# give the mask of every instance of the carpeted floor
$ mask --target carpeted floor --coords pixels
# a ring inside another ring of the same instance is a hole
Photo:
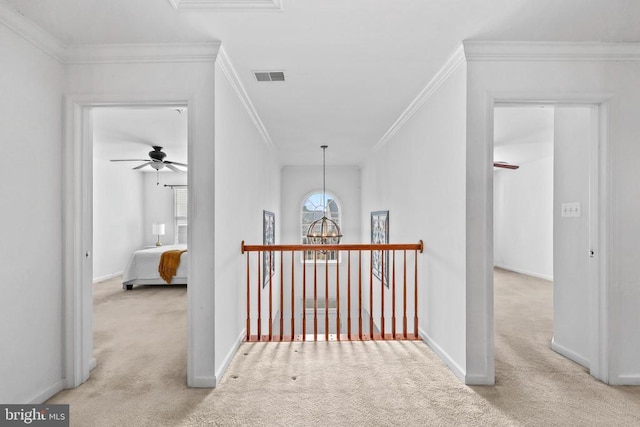
[[[496,386],[464,386],[422,342],[245,343],[241,347],[216,390],[186,388],[186,287],[140,287],[128,292],[122,291],[117,280],[95,284],[94,322],[96,367],[87,383],[76,389],[63,391],[52,398],[49,403],[70,403],[72,426],[195,426],[218,425],[294,426],[327,425],[351,426],[428,425],[625,426],[640,425],[640,387],[609,387],[590,377],[586,369],[549,350],[552,326],[552,283],[496,269]]]

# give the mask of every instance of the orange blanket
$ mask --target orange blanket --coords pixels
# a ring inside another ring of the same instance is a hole
[[[168,284],[170,284],[174,276],[175,276],[180,263],[182,253],[186,252],[188,250],[169,250],[162,253],[159,264],[158,271],[163,280]]]

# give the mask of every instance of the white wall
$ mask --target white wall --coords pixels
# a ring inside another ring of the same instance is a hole
[[[492,238],[492,185],[491,178],[492,134],[488,118],[492,117],[492,98],[500,99],[573,100],[578,99],[608,101],[609,115],[609,151],[608,170],[610,194],[604,199],[609,213],[610,234],[608,242],[601,242],[600,257],[608,247],[611,268],[603,273],[608,291],[600,296],[609,298],[605,305],[608,309],[608,346],[603,353],[609,358],[602,366],[591,366],[591,370],[602,371],[611,383],[640,384],[640,335],[636,332],[640,321],[640,277],[638,270],[640,259],[637,243],[640,239],[640,224],[637,220],[637,214],[640,210],[640,170],[637,166],[637,160],[640,156],[638,108],[640,104],[640,61],[557,60],[528,60],[496,50],[501,59],[477,57],[468,63],[469,76],[468,80],[467,207],[468,246],[467,273],[468,280],[467,287],[469,324],[474,325],[468,332],[468,371],[478,376],[493,377],[490,362],[493,358],[492,291]],[[586,52],[587,60],[592,52],[580,47],[544,45],[541,50],[556,58],[574,58],[574,52]],[[524,50],[540,58],[540,51],[528,50],[525,46]],[[467,55],[471,55],[473,46],[466,45]],[[609,51],[605,49],[602,58],[606,57]],[[592,53],[599,53],[597,45]],[[503,45],[499,49],[511,49]]]
[[[553,156],[547,156],[521,164],[518,170],[496,169],[494,173],[494,264],[499,267],[552,281],[553,279]]]
[[[188,104],[189,118],[189,169],[188,174],[190,198],[189,263],[188,312],[189,344],[187,377],[189,386],[215,387],[214,310],[214,265],[212,261],[214,254],[214,106],[215,102],[214,83],[214,63],[212,59],[190,62],[181,58],[174,60],[169,58],[152,62],[136,62],[130,59],[122,63],[107,60],[68,65],[66,75],[69,94],[82,103],[146,103],[183,102]]]
[[[147,172],[142,174],[144,193],[144,217],[142,225],[143,241],[145,246],[151,245],[155,245],[158,237],[152,233],[152,225],[155,223],[165,223],[165,235],[161,237],[161,242],[166,245],[170,245],[175,243],[175,217],[174,190],[169,187],[164,187],[165,184],[170,185],[183,185],[187,184],[187,174],[170,172],[161,173],[159,186],[155,172]]]
[[[9,403],[41,402],[62,388],[62,301],[61,134],[63,67],[53,59],[0,24],[0,80],[3,101],[0,105],[0,143],[2,147],[3,165],[0,169],[0,196],[3,208],[0,214],[4,227],[0,255],[0,269],[3,273],[0,305],[0,402]]]
[[[425,245],[425,253],[419,256],[419,320],[420,332],[427,342],[460,378],[464,375],[466,363],[465,343],[466,329],[465,228],[466,104],[466,66],[460,63],[395,135],[367,161],[362,170],[362,224],[369,224],[371,210],[390,210],[390,242],[395,243],[417,243],[421,238]],[[361,230],[363,241],[369,241],[370,228],[366,226]]]
[[[93,280],[96,282],[114,277],[122,273],[133,251],[141,249],[143,240],[145,222],[143,222],[144,205],[143,173],[130,168],[113,164],[99,155],[100,146],[98,141],[94,141],[93,184]]]
[[[313,192],[322,192],[322,166],[284,166],[282,170],[281,178],[282,194],[282,243],[289,244],[301,244],[300,227],[300,214],[301,204],[308,195]],[[360,205],[361,201],[360,170],[359,166],[330,166],[331,157],[331,146],[327,150],[326,183],[326,191],[334,195],[339,202],[342,209],[341,226],[343,237],[341,243],[359,243],[361,236],[361,214]],[[318,163],[322,160],[322,152],[318,147]]]
[[[281,181],[282,244],[301,244],[300,214],[302,201],[313,192],[322,192],[322,166],[286,166],[282,168]],[[326,192],[334,195],[339,203],[341,210],[341,229],[343,236],[340,243],[361,243],[362,228],[361,219],[361,197],[360,168],[356,166],[326,166]],[[294,270],[296,287],[294,291],[296,316],[302,312],[302,281],[303,267],[299,252],[294,261]],[[343,329],[346,327],[347,316],[344,310],[347,306],[347,261],[344,255],[340,265],[341,313]],[[286,274],[284,280],[285,321],[284,334],[290,334],[291,299],[291,283],[290,274]],[[318,298],[325,298],[326,289],[324,277],[326,270],[325,264],[318,263]],[[328,267],[329,285],[328,298],[336,297],[335,281],[336,273],[336,264],[330,262]],[[306,270],[307,282],[307,298],[313,298],[313,264],[308,264]],[[356,283],[357,260],[353,258],[352,282]],[[356,303],[352,302],[352,326],[357,319]],[[287,253],[284,269],[290,272],[290,257]],[[327,151],[327,164],[331,164],[331,146]],[[298,319],[296,334],[301,334],[301,318]],[[320,164],[322,152],[318,146],[318,161]],[[306,333],[313,333],[308,328]]]
[[[553,337],[552,348],[588,368],[590,359],[589,278],[589,146],[594,135],[591,135],[591,109],[586,107],[579,108],[562,107],[555,110],[555,151],[554,149],[556,181],[554,188],[554,254],[554,278]],[[581,203],[581,217],[561,217],[562,203]]]
[[[241,254],[241,244],[243,240],[248,244],[262,244],[262,218],[264,209],[275,213],[277,234],[280,226],[280,170],[276,153],[262,138],[225,73],[230,68],[216,65],[215,81],[216,85],[215,116],[215,284],[215,376],[219,380],[244,336],[246,313],[246,260]]]

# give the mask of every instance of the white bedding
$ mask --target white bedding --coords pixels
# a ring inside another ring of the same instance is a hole
[[[135,251],[132,255],[123,273],[123,288],[130,289],[134,285],[163,285],[167,283],[160,277],[158,270],[161,254],[166,251],[171,250],[187,250],[187,244],[181,244],[179,245],[167,245],[141,250]],[[172,279],[171,284],[187,284],[187,263],[188,252],[184,252],[181,256],[180,264],[177,270],[176,276]]]

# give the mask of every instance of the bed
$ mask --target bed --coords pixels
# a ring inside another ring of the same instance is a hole
[[[162,253],[169,250],[187,250],[187,244],[180,244],[178,245],[167,245],[135,251],[132,255],[123,273],[123,289],[128,290],[132,289],[134,285],[166,285],[167,283],[161,277],[158,269]],[[171,281],[172,285],[176,284],[183,285],[187,284],[188,252],[183,252],[180,257],[180,263],[175,276]]]

